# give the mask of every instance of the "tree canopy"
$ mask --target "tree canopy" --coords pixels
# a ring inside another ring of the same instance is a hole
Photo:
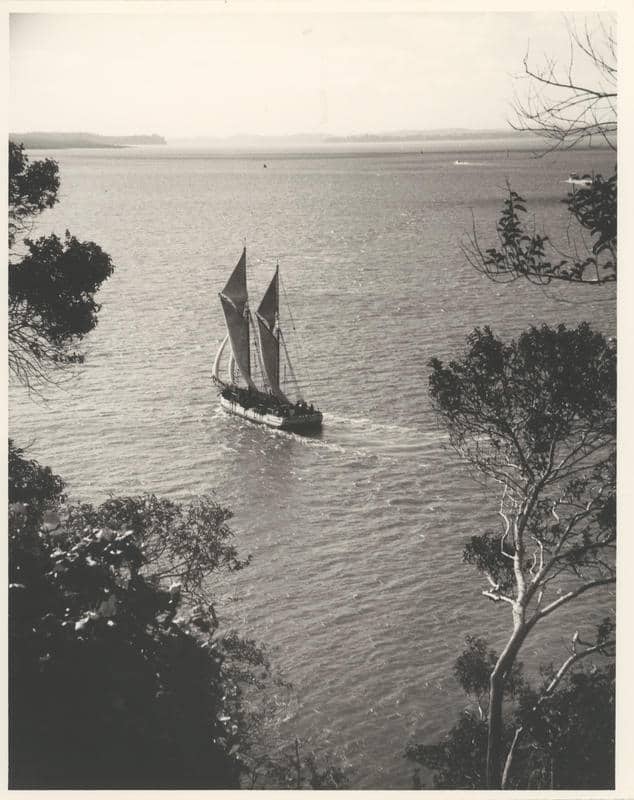
[[[9,141],[9,277],[8,312],[9,365],[13,374],[26,386],[36,388],[44,382],[50,381],[60,368],[84,359],[78,347],[83,337],[96,326],[100,307],[95,298],[96,292],[114,270],[110,257],[95,242],[81,242],[67,231],[64,240],[53,234],[33,240],[20,237],[30,230],[38,214],[58,203],[59,176],[57,163],[51,159],[30,162],[21,145]],[[18,252],[18,244],[25,247]]]
[[[46,209],[54,206],[58,201],[57,193],[60,185],[58,165],[53,159],[43,159],[30,163],[22,145],[9,141],[9,157],[8,164],[9,184],[8,193],[9,215],[9,248],[13,247],[19,234],[27,230],[33,217]]]
[[[497,338],[489,327],[475,330],[468,338],[468,348],[463,358],[444,364],[437,359],[431,359],[430,392],[435,409],[448,429],[453,446],[481,471],[513,490],[539,484],[540,489],[573,477],[588,465],[588,456],[614,444],[616,404],[616,352],[603,335],[592,330],[586,322],[571,330],[565,326],[532,328],[508,344]]]
[[[226,526],[227,512],[205,497],[187,506],[151,497],[112,499],[98,507],[66,505],[61,479],[10,444],[9,459],[10,613],[10,719],[11,787],[21,788],[237,788],[245,767],[239,749],[248,723],[241,703],[244,682],[259,682],[269,669],[261,649],[231,633],[219,634],[213,610],[199,601],[201,581],[216,572],[242,568]]]

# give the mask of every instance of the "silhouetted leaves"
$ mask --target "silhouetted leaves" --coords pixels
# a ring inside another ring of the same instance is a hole
[[[557,789],[605,789],[614,787],[615,729],[615,674],[614,665],[601,669],[596,667],[571,672],[555,693],[540,701],[543,689],[525,689],[521,696],[516,714],[518,723],[524,727],[541,752],[548,768],[548,783]]]
[[[578,241],[554,246],[548,236],[538,233],[533,222],[529,227],[525,218],[528,211],[526,200],[509,186],[496,227],[498,245],[483,247],[475,228],[462,249],[468,261],[475,269],[496,282],[507,282],[522,278],[541,285],[548,285],[554,280],[576,283],[602,284],[615,281],[617,276],[617,171],[606,180],[600,175],[583,175],[581,186],[576,186],[563,200],[579,233]],[[585,245],[584,233],[589,235],[589,244]]]
[[[481,470],[496,477],[504,470],[509,474],[530,478],[544,469],[570,437],[577,437],[590,430],[608,439],[614,433],[616,404],[616,354],[604,337],[593,331],[587,323],[582,323],[574,330],[564,326],[532,328],[507,345],[496,338],[490,328],[477,329],[468,336],[468,349],[462,360],[453,360],[446,365],[437,359],[431,359],[430,392],[435,408],[448,428],[452,443]]]
[[[480,708],[481,699],[488,694],[491,674],[499,655],[493,650],[488,648],[486,640],[480,637],[466,636],[466,649],[456,660],[454,667],[454,674],[466,694],[475,697]],[[522,664],[518,662],[514,664],[512,669],[505,681],[505,692],[510,697],[514,696],[523,686],[523,680],[521,676]],[[481,708],[481,714],[485,716],[484,712]]]
[[[60,185],[57,163],[51,159],[43,159],[31,163],[22,145],[9,141],[8,171],[9,175],[8,197],[9,213],[9,247],[13,246],[17,235],[28,219],[55,205],[58,201],[57,193]]]
[[[47,469],[24,459],[21,451],[10,446],[10,476],[11,786],[20,788],[238,788],[243,767],[237,755],[247,722],[241,708],[240,680],[267,673],[268,663],[254,642],[242,642],[235,636],[216,636],[214,619],[205,608],[187,608],[179,587],[165,585],[152,573],[145,550],[167,519],[178,519],[186,536],[187,508],[169,502],[164,507],[156,498],[112,500],[98,508],[61,506],[63,483]],[[194,508],[191,518],[195,531],[189,541],[199,548],[185,554],[186,543],[161,555],[166,564],[176,551],[180,560],[172,566],[186,572],[185,586],[193,586],[197,577],[185,564],[202,553],[208,574],[241,564],[228,540],[229,532],[212,524],[228,515],[203,498]]]
[[[485,767],[487,743],[487,723],[466,710],[460,716],[458,721],[440,742],[433,744],[417,744],[409,746],[406,751],[406,757],[433,772],[434,789],[485,789]]]
[[[475,534],[469,539],[463,551],[463,561],[476,567],[482,574],[489,575],[497,585],[498,591],[507,592],[512,589],[515,580],[512,561],[509,556],[513,557],[514,551],[512,547],[506,540],[501,544],[499,535],[492,532],[487,532],[481,536]]]
[[[519,725],[524,734],[515,753],[508,788],[523,789],[597,789],[614,787],[614,666],[570,671],[552,695],[544,694],[554,673],[552,668],[544,669],[541,687],[531,687],[522,676],[521,664],[515,664],[507,685],[507,698],[513,705],[508,708],[502,736],[505,750],[509,748]],[[411,744],[406,751],[406,757],[433,773],[433,786],[439,789],[486,789],[485,770],[487,743],[487,719],[481,712],[481,697],[486,694],[491,671],[498,657],[483,638],[467,636],[467,647],[455,662],[454,673],[467,694],[477,700],[479,715],[468,709],[460,714],[456,723],[442,739],[432,744]],[[613,634],[610,621],[606,621],[597,632],[606,639]]]
[[[23,240],[26,250],[20,254],[13,253],[9,261],[9,324],[8,328],[10,369],[17,378],[27,386],[33,388],[52,379],[54,371],[66,365],[83,362],[83,355],[76,349],[82,338],[96,326],[99,307],[94,296],[101,285],[112,273],[113,267],[109,256],[94,242],[81,242],[67,232],[63,241],[56,235]],[[25,234],[36,216],[56,203],[59,181],[57,164],[49,158],[30,163],[21,145],[9,142],[9,245],[13,248],[19,234]]]

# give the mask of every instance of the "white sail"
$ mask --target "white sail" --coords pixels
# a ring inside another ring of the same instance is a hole
[[[227,343],[229,340],[229,335],[227,334],[223,340],[220,346],[214,361],[212,372],[213,378],[217,381],[221,380],[219,376],[220,364],[221,358]]]

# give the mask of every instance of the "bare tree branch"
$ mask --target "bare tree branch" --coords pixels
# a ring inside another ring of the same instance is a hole
[[[551,142],[547,152],[559,149],[568,149],[598,137],[612,149],[616,149],[617,118],[615,109],[617,69],[614,18],[599,15],[597,24],[591,31],[586,20],[583,33],[579,33],[572,23],[568,21],[569,56],[567,65],[559,66],[554,59],[546,58],[542,66],[534,66],[528,50],[523,60],[524,78],[528,85],[521,98],[517,92],[514,104],[515,120],[510,123],[515,130],[536,133]],[[579,69],[578,59],[587,61],[594,70],[596,80],[593,84],[576,79]]]

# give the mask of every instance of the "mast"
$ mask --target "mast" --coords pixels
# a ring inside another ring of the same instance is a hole
[[[233,356],[242,376],[250,388],[255,388],[251,375],[250,350],[250,332],[246,267],[246,246],[239,260],[224,288],[219,294],[225,318]]]

